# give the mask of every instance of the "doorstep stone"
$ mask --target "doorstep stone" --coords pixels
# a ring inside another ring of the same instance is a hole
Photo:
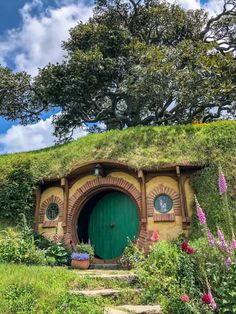
[[[126,314],[129,313],[125,310],[117,309],[118,308],[113,308],[107,307],[109,308],[105,308],[104,313],[105,314]]]

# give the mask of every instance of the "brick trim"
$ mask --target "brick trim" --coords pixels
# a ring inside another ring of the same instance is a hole
[[[173,221],[175,220],[175,216],[181,216],[181,207],[180,198],[179,194],[176,193],[176,191],[169,187],[160,184],[148,194],[147,201],[147,213],[148,217],[153,217],[155,222],[156,221]],[[159,195],[160,194],[165,194],[169,196],[173,201],[173,205],[174,213],[164,214],[159,214],[155,212],[154,204],[154,200],[157,195]]]
[[[78,239],[75,226],[80,212],[87,200],[98,192],[114,189],[122,192],[132,197],[135,202],[138,209],[139,217],[141,226],[141,194],[139,190],[133,185],[129,182],[121,178],[106,176],[108,177],[99,178],[89,181],[82,186],[70,197],[68,207],[67,220],[66,233],[64,239],[65,244],[70,247],[74,247],[78,241]],[[138,242],[141,235],[141,227],[140,232],[136,242]]]
[[[56,203],[58,205],[59,209],[59,215],[57,219],[51,222],[57,222],[62,221],[63,217],[64,205],[63,201],[57,196],[52,195],[49,197],[41,204],[40,209],[39,219],[39,223],[43,223],[47,220],[45,220],[45,216],[46,210],[50,203]],[[46,228],[46,225],[45,226]]]

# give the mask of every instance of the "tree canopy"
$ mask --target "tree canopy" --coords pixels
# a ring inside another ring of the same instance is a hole
[[[107,129],[122,128],[140,125],[166,125],[184,123],[190,123],[195,119],[205,122],[223,118],[234,118],[236,111],[235,99],[236,67],[235,57],[236,49],[236,7],[235,0],[224,0],[223,12],[211,18],[204,10],[185,10],[178,5],[156,0],[138,1],[131,0],[127,1],[117,0],[110,2],[98,0],[92,18],[86,23],[80,23],[70,30],[70,38],[62,44],[67,54],[62,63],[50,64],[40,70],[37,77],[32,78],[25,73],[12,73],[9,69],[1,68],[0,95],[0,114],[10,119],[20,118],[24,123],[37,120],[40,112],[60,106],[61,114],[54,117],[55,134],[61,139],[69,138],[75,128],[85,123],[93,127],[95,123],[104,123]]]

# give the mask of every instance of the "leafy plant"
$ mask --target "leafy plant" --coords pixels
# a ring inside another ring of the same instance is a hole
[[[121,258],[120,261],[124,267],[132,268],[144,259],[144,255],[142,252],[133,241],[129,240],[129,242],[127,246],[125,248]]]
[[[76,253],[86,253],[90,256],[89,257],[91,261],[94,257],[94,251],[93,247],[90,244],[80,243],[76,245]]]

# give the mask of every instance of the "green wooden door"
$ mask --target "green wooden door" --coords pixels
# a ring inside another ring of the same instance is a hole
[[[125,194],[118,192],[110,192],[101,198],[95,206],[90,217],[89,226],[89,236],[91,243],[94,247],[97,256],[103,259],[112,259],[121,256],[124,249],[129,239],[134,240],[138,234],[139,226],[139,219],[136,206],[132,199]]]

